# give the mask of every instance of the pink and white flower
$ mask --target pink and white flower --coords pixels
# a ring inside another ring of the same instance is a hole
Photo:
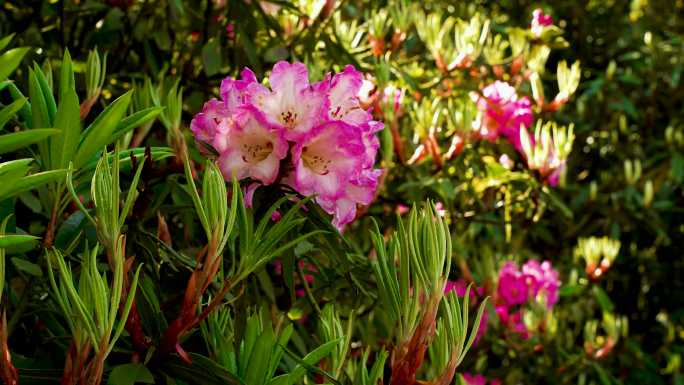
[[[231,115],[236,112],[236,108],[246,103],[247,101],[250,89],[261,87],[254,74],[250,69],[246,68],[241,72],[241,78],[238,80],[228,77],[221,82],[220,91],[220,95],[226,106],[225,113]]]
[[[327,93],[329,102],[328,113],[329,120],[339,120],[352,125],[362,126],[368,123],[372,117],[370,113],[361,108],[359,101],[358,95],[363,84],[363,75],[351,65],[347,65],[342,72],[331,77],[329,73],[324,80],[315,84],[314,89]]]
[[[382,170],[378,169],[366,169],[361,172],[361,175],[351,180],[347,186],[343,195],[335,200],[318,199],[317,201],[322,208],[327,212],[334,215],[332,224],[339,229],[341,229],[356,218],[357,209],[357,205],[367,205],[371,204],[375,196],[375,191],[377,190],[378,180],[382,174]]]
[[[264,184],[272,184],[278,176],[280,162],[287,154],[288,146],[283,136],[282,130],[270,125],[258,110],[243,105],[236,111],[235,122],[228,132],[224,132],[220,140],[215,140],[216,147],[222,152],[217,162],[227,180],[234,175],[238,179],[251,178],[259,181]]]
[[[204,104],[202,111],[195,116],[191,122],[190,128],[194,135],[196,140],[213,145],[213,142],[217,132],[221,130],[225,131],[232,124],[232,120],[227,113],[225,102],[214,99],[211,99]]]
[[[313,128],[324,122],[329,103],[323,90],[316,89],[309,84],[307,67],[302,63],[289,63],[282,61],[276,63],[269,78],[271,90],[257,83],[251,84],[248,88],[248,102],[253,104],[260,109],[271,123],[284,128],[285,138],[291,141],[298,141],[311,132]]]
[[[363,145],[361,133],[358,128],[339,121],[331,121],[322,125],[300,142],[295,145],[292,150],[292,157],[295,168],[294,181],[294,186],[296,190],[304,195],[318,195],[321,199],[334,200],[343,195],[350,180],[361,168],[364,158],[365,149]]]

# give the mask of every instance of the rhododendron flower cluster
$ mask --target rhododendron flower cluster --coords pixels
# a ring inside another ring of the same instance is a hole
[[[496,81],[482,89],[482,95],[473,94],[473,98],[476,103],[481,116],[473,124],[475,137],[493,142],[500,137],[507,139],[524,158],[529,169],[538,171],[543,180],[552,186],[557,186],[565,169],[566,160],[571,151],[574,138],[572,128],[558,127],[554,122],[548,122],[544,124],[538,119],[537,129],[531,135],[528,130],[534,119],[531,102],[526,96],[519,97],[514,87],[504,81]],[[513,164],[509,164],[506,168],[511,168]]]
[[[516,263],[508,261],[504,264],[499,273],[497,289],[498,300],[496,307],[496,311],[501,321],[512,330],[521,334],[524,339],[528,337],[528,332],[523,319],[524,305],[530,302],[537,302],[542,304],[550,311],[558,301],[558,292],[560,285],[558,274],[549,261],[540,262],[535,260],[528,260],[520,270]]]
[[[269,79],[270,88],[259,83],[251,70],[244,68],[239,79],[225,78],[221,85],[221,100],[210,99],[192,121],[191,128],[197,141],[212,146],[219,154],[217,162],[226,178],[249,179],[254,183],[250,188],[252,193],[257,186],[277,183],[287,184],[302,195],[315,195],[316,202],[327,212],[334,215],[332,223],[340,229],[355,218],[357,204],[368,205],[373,200],[381,170],[373,168],[379,143],[375,133],[383,128],[382,123],[372,120],[371,114],[360,106],[358,96],[363,80],[362,74],[349,64],[340,74],[329,74],[320,82],[310,84],[305,64],[282,62],[275,63]]]
[[[519,97],[514,87],[504,81],[496,81],[482,89],[482,95],[473,95],[482,117],[474,123],[474,128],[477,135],[483,139],[494,142],[500,135],[507,139],[518,151],[522,150],[520,138],[520,131],[531,126],[533,120],[532,105],[530,100],[525,96]]]

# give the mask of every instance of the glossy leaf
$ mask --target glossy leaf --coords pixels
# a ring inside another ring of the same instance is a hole
[[[131,100],[132,91],[129,91],[110,104],[83,133],[83,138],[80,143],[74,159],[74,165],[78,168],[83,165],[88,161],[101,149],[106,145],[111,143],[113,139],[112,135],[119,124],[121,122]]]
[[[20,48],[15,48],[7,51],[0,56],[0,81],[6,79],[19,65],[21,61],[26,54],[30,49],[27,47],[22,47]]]
[[[11,152],[29,145],[40,142],[51,136],[59,133],[60,131],[56,129],[34,129],[30,130],[26,130],[4,135],[0,135],[0,154]]]
[[[80,136],[81,129],[79,101],[75,91],[72,89],[63,93],[60,101],[55,120],[54,127],[61,132],[50,139],[50,169],[67,168],[70,161],[74,159]]]
[[[0,234],[0,248],[6,248],[33,242],[39,238],[31,235],[23,234]]]

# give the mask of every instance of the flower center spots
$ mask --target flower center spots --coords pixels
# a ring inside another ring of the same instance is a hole
[[[326,158],[316,154],[312,154],[307,147],[304,147],[302,151],[302,160],[305,166],[314,172],[320,175],[326,175],[330,172],[329,168],[332,162],[332,160]]]
[[[335,119],[339,119],[343,114],[342,108],[341,106],[337,106],[334,110],[331,110],[331,116]]]
[[[298,117],[298,113],[288,110],[286,111],[281,112],[280,117],[281,122],[288,128],[293,128],[295,125]]]
[[[265,143],[242,143],[242,158],[244,162],[253,164],[262,161],[268,157],[271,153],[273,149],[273,145],[270,141]]]

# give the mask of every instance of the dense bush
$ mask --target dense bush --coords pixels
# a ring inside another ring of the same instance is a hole
[[[0,276],[3,318],[0,323],[0,376],[6,383],[121,384],[144,383],[195,384],[441,384],[464,383],[681,384],[684,347],[684,265],[680,246],[684,241],[684,111],[681,75],[684,68],[684,1],[425,2],[397,1],[106,1],[6,1],[0,5]]]

